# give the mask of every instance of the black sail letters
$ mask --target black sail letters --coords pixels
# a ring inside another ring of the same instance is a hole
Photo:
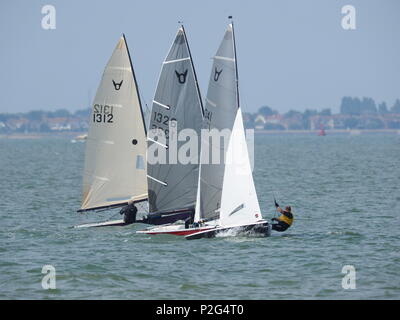
[[[114,106],[107,105],[95,104],[93,107],[93,122],[98,123],[113,123],[113,119],[114,115],[113,113],[114,109]]]
[[[186,79],[188,71],[187,68],[183,73],[179,73],[179,72],[175,70],[175,73],[178,79],[178,81],[180,84],[184,84],[186,81]]]

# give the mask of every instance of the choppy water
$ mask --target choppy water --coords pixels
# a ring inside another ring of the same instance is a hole
[[[245,238],[233,237],[187,241],[183,238],[170,236],[147,236],[135,234],[140,225],[135,226],[79,230],[68,228],[75,224],[101,220],[109,217],[110,213],[82,215],[76,213],[80,200],[84,144],[78,143],[72,144],[69,139],[12,140],[0,139],[0,244],[0,299],[7,299],[239,299],[400,299],[400,190],[400,136],[379,134],[354,136],[336,135],[321,137],[306,135],[257,135],[256,140],[255,181],[264,217],[271,218],[275,212],[271,193],[275,192],[281,205],[291,204],[295,215],[295,225],[284,234],[276,234],[269,238]],[[49,264],[56,268],[56,290],[42,290],[42,267]],[[356,289],[342,289],[343,265],[353,265],[356,270]]]

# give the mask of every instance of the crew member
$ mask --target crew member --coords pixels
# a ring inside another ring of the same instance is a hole
[[[275,200],[275,208],[276,206],[278,212],[282,214],[277,218],[272,218],[272,221],[277,222],[272,224],[272,230],[279,231],[277,232],[282,232],[286,230],[292,225],[293,221],[293,215],[291,211],[291,207],[290,206],[286,206],[284,210],[280,208],[278,203]]]
[[[136,208],[135,203],[131,202],[133,203],[128,203],[128,205],[124,207],[120,210],[120,214],[123,214],[123,217],[124,223],[129,224],[134,223],[136,220],[137,210],[138,212],[137,206]]]

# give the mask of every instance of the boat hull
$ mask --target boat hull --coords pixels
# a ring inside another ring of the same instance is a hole
[[[258,223],[240,226],[223,227],[219,227],[209,230],[198,232],[185,236],[186,240],[192,240],[204,238],[212,238],[224,234],[228,236],[231,235],[256,236],[260,236],[265,237],[270,236],[271,232],[271,225],[267,222]]]
[[[129,224],[130,223],[125,223],[124,220],[120,219],[121,220],[115,220],[102,222],[85,224],[79,225],[74,226],[75,229],[86,228],[104,227],[119,226],[124,226]]]
[[[261,221],[256,223],[245,225],[236,226],[222,227],[215,225],[205,225],[200,227],[194,228],[187,228],[182,224],[169,225],[165,226],[158,227],[154,227],[144,230],[135,232],[141,234],[155,235],[168,234],[166,235],[185,236],[186,240],[191,240],[203,238],[213,238],[219,234],[236,235],[263,236],[264,237],[271,235],[271,225],[266,221]]]
[[[194,210],[183,210],[185,211],[170,212],[168,213],[150,214],[146,217],[144,219],[135,221],[135,222],[140,223],[142,223],[154,225],[161,225],[170,224],[175,222],[179,220],[183,220],[183,221],[187,219],[193,218],[194,214]]]
[[[106,227],[121,226],[125,226],[129,225],[133,223],[139,223],[155,225],[161,225],[170,224],[175,222],[179,220],[185,220],[193,217],[194,212],[190,210],[185,210],[187,211],[182,211],[169,213],[159,214],[151,214],[147,216],[143,219],[130,222],[126,222],[122,219],[102,222],[93,223],[78,225],[74,226],[74,228],[89,228]]]
[[[215,226],[207,226],[196,228],[186,228],[183,224],[181,225],[170,225],[158,227],[155,227],[148,229],[135,232],[139,234],[158,235],[166,234],[169,235],[182,236],[186,236],[205,231],[210,230],[215,228]]]

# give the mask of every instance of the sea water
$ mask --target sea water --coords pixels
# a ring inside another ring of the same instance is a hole
[[[84,143],[71,143],[70,138],[0,139],[0,299],[400,299],[400,167],[400,136],[387,134],[329,135],[322,137],[311,135],[275,135],[257,134],[255,138],[255,165],[253,173],[263,216],[268,219],[276,215],[273,199],[274,195],[281,206],[291,205],[295,218],[293,226],[285,233],[274,233],[268,238],[226,237],[188,241],[181,237],[171,236],[154,236],[135,234],[145,225],[86,229],[72,229],[73,225],[105,220],[114,214],[119,218],[118,210],[95,213],[80,214],[76,212],[80,204],[84,149]],[[43,266],[51,266],[54,289],[48,289],[48,268]]]

